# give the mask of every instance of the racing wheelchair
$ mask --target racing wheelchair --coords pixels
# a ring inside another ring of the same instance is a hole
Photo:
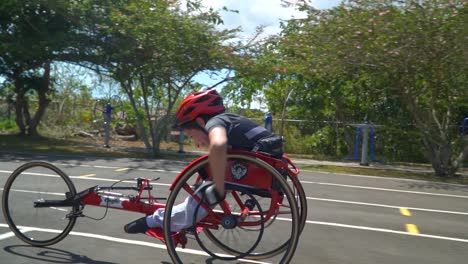
[[[265,153],[236,150],[229,150],[225,179],[226,198],[216,206],[208,206],[201,197],[195,194],[196,188],[201,184],[212,179],[210,172],[207,155],[197,158],[185,167],[170,185],[168,198],[153,196],[153,189],[158,186],[157,179],[139,178],[132,180],[132,186],[117,186],[129,181],[116,181],[110,186],[91,186],[78,193],[70,177],[57,167],[48,162],[32,162],[24,164],[15,170],[7,180],[2,194],[2,210],[7,223],[16,236],[26,243],[35,246],[48,246],[59,242],[71,232],[78,218],[85,217],[84,210],[86,205],[102,207],[116,209],[149,215],[159,208],[165,208],[163,228],[154,228],[147,231],[147,235],[155,237],[166,244],[168,254],[174,263],[190,263],[194,261],[189,250],[198,250],[208,257],[225,261],[243,259],[256,261],[266,259],[280,263],[289,263],[293,257],[307,216],[307,203],[303,188],[298,178],[299,170],[286,155],[278,158]],[[192,197],[197,203],[191,227],[176,231],[171,224],[172,208],[188,197]],[[200,210],[204,211],[204,218],[196,219]]]

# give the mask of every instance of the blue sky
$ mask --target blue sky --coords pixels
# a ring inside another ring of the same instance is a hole
[[[221,9],[224,5],[230,9],[238,10],[239,14],[233,13],[221,12],[224,23],[227,28],[233,28],[241,26],[246,35],[252,34],[257,26],[262,25],[266,26],[265,31],[268,34],[279,33],[279,24],[281,19],[289,19],[293,17],[297,18],[306,16],[304,14],[296,10],[294,7],[288,8],[281,6],[281,0],[202,0],[202,2],[205,6],[214,8],[216,10]],[[317,8],[322,9],[330,8],[339,4],[342,0],[311,0],[312,5]],[[294,0],[289,0],[290,2],[294,2]]]
[[[220,27],[233,28],[241,27],[243,31],[240,37],[243,38],[248,38],[254,34],[256,27],[261,26],[259,25],[265,26],[265,32],[263,36],[266,36],[277,33],[280,31],[279,25],[281,20],[286,20],[292,18],[299,18],[305,16],[304,14],[298,11],[294,7],[286,8],[281,6],[281,0],[202,0],[203,6],[211,7],[217,10],[225,6],[231,9],[238,10],[240,13],[224,12],[220,12],[225,24]],[[339,4],[342,0],[311,0],[312,5],[320,9],[330,8]],[[214,76],[209,76],[205,74],[201,74],[195,80],[206,86],[211,86],[220,80]],[[102,95],[103,91],[95,91]],[[0,84],[4,79],[0,77]],[[222,89],[218,86],[218,90]]]
[[[220,13],[225,24],[219,27],[224,28],[235,28],[240,27],[243,31],[241,35],[242,39],[248,39],[255,33],[255,29],[259,26],[265,26],[264,36],[281,32],[280,31],[280,21],[292,18],[298,18],[303,17],[306,15],[293,7],[287,8],[281,6],[281,0],[202,0],[202,3],[207,7],[211,7],[216,10],[220,10],[224,5],[230,9],[238,10],[240,13],[224,12]],[[333,7],[339,4],[342,0],[312,0],[311,2],[314,7],[321,9],[325,9]],[[209,76],[205,74],[201,74],[195,80],[208,87],[209,87],[216,83],[220,80],[214,76]],[[220,90],[220,86],[216,89]]]

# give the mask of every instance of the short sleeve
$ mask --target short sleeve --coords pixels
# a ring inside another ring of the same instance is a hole
[[[216,127],[224,127],[227,131],[228,126],[227,122],[221,118],[220,118],[217,116],[214,117],[210,119],[209,119],[205,126],[205,130],[209,133],[211,129],[212,129]]]

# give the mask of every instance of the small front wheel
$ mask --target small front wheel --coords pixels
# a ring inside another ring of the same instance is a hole
[[[48,246],[57,243],[67,236],[72,229],[76,221],[76,217],[70,217],[73,213],[77,213],[79,209],[79,205],[59,206],[35,207],[35,204],[47,201],[58,201],[66,199],[66,195],[71,198],[76,194],[76,190],[70,178],[63,172],[52,164],[44,162],[31,162],[23,165],[16,169],[7,180],[3,190],[2,201],[2,210],[7,223],[16,236],[26,243],[35,246]]]

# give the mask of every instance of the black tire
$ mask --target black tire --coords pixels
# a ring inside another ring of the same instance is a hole
[[[68,214],[80,210],[78,205],[67,207],[50,207],[34,208],[34,202],[41,199],[48,200],[64,200],[66,194],[73,196],[76,194],[76,190],[70,178],[63,172],[52,164],[44,162],[30,162],[21,166],[14,171],[7,180],[3,190],[2,199],[2,209],[5,220],[17,237],[29,245],[42,247],[52,245],[60,241],[66,237],[72,229],[76,221],[76,217],[67,217]]]
[[[300,228],[299,233],[302,233],[306,222],[307,216],[307,202],[304,190],[298,178],[290,175],[287,175],[288,182],[292,188],[296,203],[297,203],[299,211],[299,218]],[[285,241],[281,245],[277,247],[267,251],[259,253],[260,252],[249,254],[242,258],[253,260],[259,260],[271,258],[279,254],[285,250],[289,245],[289,241]],[[206,236],[214,243],[215,243],[224,251],[231,254],[237,253],[229,247],[221,243],[213,234],[210,229],[204,229]],[[277,217],[281,217],[281,215],[277,215],[272,219],[271,219],[264,224],[265,232],[277,220]],[[256,230],[251,229],[252,232]],[[281,207],[278,209],[281,210]],[[282,205],[286,207],[288,206]]]
[[[299,217],[299,213],[293,192],[281,174],[265,162],[252,156],[235,154],[228,154],[228,160],[232,159],[253,164],[267,171],[270,176],[276,181],[282,192],[285,200],[289,201],[291,213],[291,217],[290,221],[284,222],[286,226],[280,231],[288,233],[287,245],[282,251],[275,254],[282,253],[284,254],[278,257],[277,263],[289,263],[293,256],[296,249],[300,233]],[[170,256],[174,263],[184,263],[189,262],[198,263],[203,262],[202,260],[184,259],[184,261],[181,260],[182,251],[176,251],[174,242],[172,238],[171,222],[172,208],[176,205],[176,201],[180,201],[180,196],[184,197],[189,193],[182,191],[188,186],[192,186],[194,183],[192,179],[197,175],[198,171],[208,165],[208,159],[205,158],[185,170],[173,187],[167,201],[163,227],[166,245]],[[217,239],[212,241],[215,246],[222,250],[226,251],[234,257],[238,256],[241,251],[229,252],[231,247],[226,246]],[[257,248],[246,257],[257,255]],[[191,249],[194,245],[188,245]],[[278,246],[272,246],[275,248]]]
[[[214,245],[216,245],[215,249],[219,249],[221,244],[223,250],[234,256],[227,256],[224,254],[215,253],[213,249],[210,249],[202,239],[202,235],[193,230],[192,231],[200,247],[207,253],[214,258],[226,261],[230,261],[240,259],[250,255],[250,253],[254,251],[261,241],[265,227],[263,212],[257,199],[247,189],[234,185],[226,185],[226,196],[225,201],[229,206],[231,213],[223,219],[227,221],[217,230],[205,228],[203,234],[209,231],[210,236],[208,241],[212,241]],[[243,235],[252,233],[249,228],[242,228],[242,226],[248,223],[253,224],[258,222],[261,224],[255,226],[258,230],[256,237],[253,241],[240,243],[238,242],[243,239]],[[242,220],[240,216],[245,208],[256,214],[254,215],[245,214]],[[201,203],[199,203],[193,215],[197,215],[201,207]],[[193,226],[196,226],[195,218],[193,218]],[[220,236],[219,240],[216,236]],[[215,233],[211,232],[218,231]]]
[[[288,175],[288,179],[292,182],[293,186],[293,190],[298,206],[300,217],[299,224],[300,222],[300,233],[302,233],[306,223],[308,211],[307,200],[303,187],[298,178],[293,176]]]

